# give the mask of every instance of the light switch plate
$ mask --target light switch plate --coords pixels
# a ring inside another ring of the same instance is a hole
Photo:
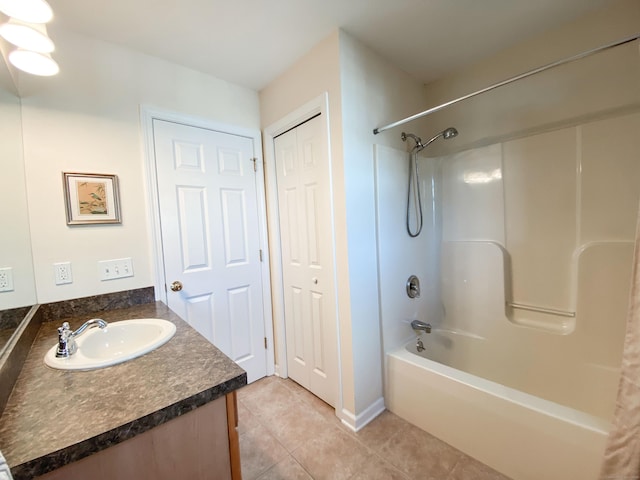
[[[131,257],[100,261],[98,263],[98,275],[101,281],[104,281],[134,276],[132,261]]]

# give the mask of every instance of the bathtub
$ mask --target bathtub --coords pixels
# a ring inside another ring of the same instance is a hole
[[[404,347],[386,355],[386,375],[385,396],[387,408],[392,412],[500,472],[516,480],[597,480],[610,425],[609,421],[500,384],[423,357],[417,352],[413,341]]]

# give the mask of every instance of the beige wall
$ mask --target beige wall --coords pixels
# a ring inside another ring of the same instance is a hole
[[[346,213],[351,314],[350,319],[353,338],[349,346],[353,356],[356,414],[360,414],[383,397],[382,370],[383,363],[380,318],[378,276],[378,248],[376,238],[376,204],[374,146],[388,146],[404,150],[407,146],[401,141],[399,129],[374,136],[373,129],[385,122],[414,113],[422,103],[422,88],[420,83],[395,67],[385,59],[346,33],[340,32],[340,70],[342,93],[344,175],[345,187],[344,209]],[[415,262],[426,261],[426,257],[408,260]],[[403,197],[407,194],[403,188],[397,195]],[[405,235],[404,230],[398,230],[395,235]],[[404,217],[404,211],[397,211],[400,217]],[[395,286],[402,290],[404,282]],[[390,254],[395,256],[400,253],[395,251]]]
[[[638,59],[638,44],[635,42],[553,69],[459,103],[455,106],[426,117],[431,130],[439,131],[450,125],[455,125],[460,132],[459,138],[452,142],[434,144],[429,154],[437,155],[447,151],[458,150],[566,126],[575,125],[598,116],[606,116],[640,105],[640,98],[637,80],[640,70]],[[529,70],[635,34],[640,24],[640,3],[635,0],[616,0],[608,8],[591,13],[561,27],[549,31],[442,79],[425,86],[426,108],[432,107]]]
[[[162,60],[60,29],[51,28],[51,35],[57,44],[56,58],[62,70],[58,76],[46,78],[21,75],[19,85],[22,101],[25,165],[38,302],[42,303],[153,285],[152,259],[139,107],[146,105],[244,127],[259,128],[258,97],[256,92]],[[120,183],[123,225],[67,227],[61,176],[62,171],[118,174]],[[98,260],[132,257],[135,277],[102,282],[98,278]],[[54,285],[52,263],[71,261],[74,283],[62,286]]]

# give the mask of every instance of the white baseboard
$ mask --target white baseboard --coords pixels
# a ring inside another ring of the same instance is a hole
[[[341,422],[355,432],[357,432],[373,420],[385,410],[384,398],[380,397],[362,412],[356,415],[346,409],[342,409]]]

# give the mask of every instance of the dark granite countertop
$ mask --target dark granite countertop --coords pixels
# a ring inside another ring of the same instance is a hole
[[[177,324],[176,334],[168,343],[141,357],[121,364],[99,370],[73,372],[52,369],[44,365],[43,356],[57,341],[56,328],[62,320],[44,323],[40,330],[0,419],[0,448],[10,467],[15,480],[30,479],[123,441],[203,405],[246,384],[246,372],[184,322],[160,301],[124,309],[101,312],[98,316],[109,322],[133,318],[163,318]],[[85,315],[66,319],[75,329],[92,316]]]

